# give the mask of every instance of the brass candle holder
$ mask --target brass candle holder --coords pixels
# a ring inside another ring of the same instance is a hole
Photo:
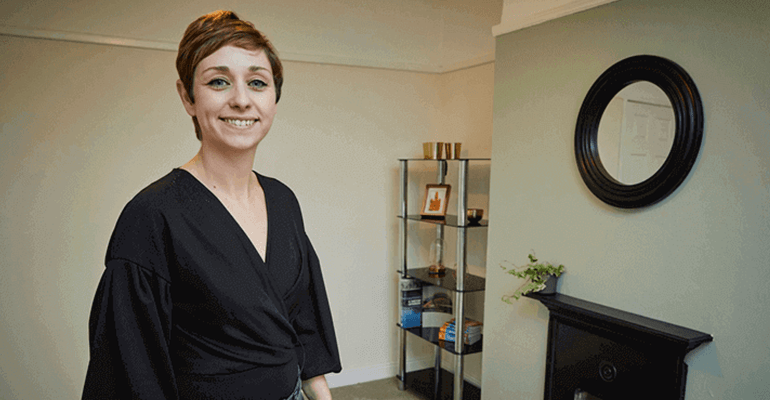
[[[461,148],[462,144],[460,143],[454,142],[456,143],[445,143],[445,151],[446,159],[460,159],[461,157]]]
[[[444,159],[444,149],[445,147],[443,142],[423,142],[424,159]]]

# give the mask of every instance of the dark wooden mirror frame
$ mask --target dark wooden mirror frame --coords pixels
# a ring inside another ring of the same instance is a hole
[[[663,199],[673,192],[685,179],[695,163],[701,146],[704,121],[701,99],[694,83],[685,70],[675,63],[662,57],[647,55],[639,55],[622,60],[612,66],[601,75],[591,87],[583,102],[578,116],[575,137],[575,152],[578,169],[589,190],[605,203],[622,208],[637,208],[651,205]],[[604,110],[615,95],[627,86],[640,81],[649,81],[662,89],[671,102],[676,121],[674,139],[670,153],[659,170],[645,181],[631,185],[623,184],[610,175],[601,162],[598,149],[598,128]]]

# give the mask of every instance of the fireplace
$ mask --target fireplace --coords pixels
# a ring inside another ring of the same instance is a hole
[[[546,295],[535,293],[526,295],[543,303],[550,311],[546,361],[545,400],[633,400],[637,399],[684,400],[687,366],[683,360],[687,353],[701,344],[714,340],[711,335],[560,294]]]

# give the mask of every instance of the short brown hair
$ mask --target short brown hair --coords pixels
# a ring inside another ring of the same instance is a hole
[[[263,50],[268,58],[271,65],[276,95],[276,104],[280,98],[283,79],[283,70],[281,62],[275,49],[269,40],[249,22],[240,19],[234,12],[220,10],[201,16],[188,26],[179,45],[176,66],[180,79],[188,95],[190,101],[194,103],[194,74],[198,64],[204,59],[226,45],[231,45],[249,50]],[[200,127],[196,118],[193,117],[197,139],[201,139]]]

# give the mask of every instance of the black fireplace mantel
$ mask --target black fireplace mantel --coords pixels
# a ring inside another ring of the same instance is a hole
[[[642,339],[651,340],[681,348],[685,354],[703,343],[712,341],[713,337],[709,334],[612,308],[563,294],[541,295],[537,293],[532,293],[527,296],[538,300],[546,306],[551,312],[567,318],[574,318],[583,322],[606,327],[614,331],[623,331],[632,336]]]
[[[688,352],[704,343],[712,341],[713,337],[709,334],[594,303],[562,294],[547,295],[532,293],[526,296],[539,301],[549,309],[550,313],[546,365],[545,400],[573,399],[575,391],[584,391],[602,400],[625,399],[684,399],[687,366],[683,359]]]

